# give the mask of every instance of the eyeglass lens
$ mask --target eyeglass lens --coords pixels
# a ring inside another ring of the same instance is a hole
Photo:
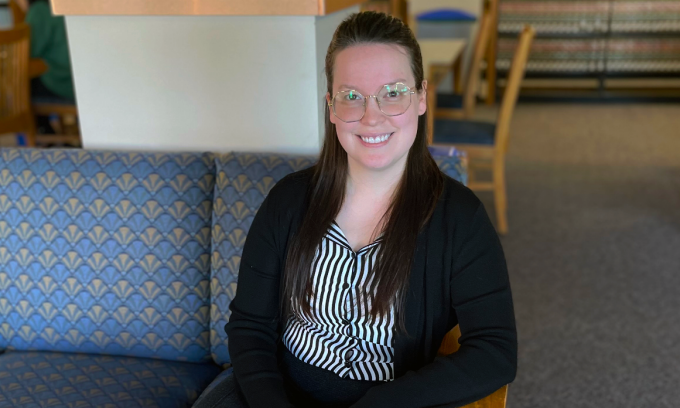
[[[386,115],[391,116],[395,116],[403,114],[409,108],[411,101],[411,91],[409,87],[403,83],[385,84],[375,97],[381,111]],[[361,120],[365,113],[366,107],[368,103],[367,98],[360,93],[354,90],[337,92],[332,102],[334,113],[337,117],[346,122],[351,122]]]

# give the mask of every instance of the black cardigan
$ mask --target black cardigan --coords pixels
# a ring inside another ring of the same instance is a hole
[[[430,221],[419,235],[405,304],[405,324],[409,335],[396,334],[394,342],[395,380],[373,387],[352,407],[381,408],[409,408],[468,404],[490,394],[515,378],[517,359],[517,340],[512,299],[506,264],[499,239],[480,201],[466,186],[445,176],[445,187]],[[283,327],[278,315],[282,273],[289,239],[299,226],[306,209],[305,197],[311,178],[311,168],[287,176],[274,187],[261,205],[247,236],[240,265],[237,293],[230,306],[231,316],[226,328],[235,378],[251,408],[293,407],[287,398],[277,358]],[[438,357],[437,352],[444,337],[457,324],[461,325],[460,350],[448,356]]]

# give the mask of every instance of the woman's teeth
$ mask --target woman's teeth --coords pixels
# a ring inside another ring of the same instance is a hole
[[[362,140],[366,143],[372,143],[374,144],[381,143],[387,140],[392,134],[393,133],[388,133],[390,134],[385,134],[380,136],[374,137],[361,137]]]

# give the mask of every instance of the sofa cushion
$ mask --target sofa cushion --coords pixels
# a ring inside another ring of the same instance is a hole
[[[442,172],[448,176],[466,185],[468,180],[467,165],[467,158],[465,152],[450,148],[448,152],[440,154],[434,152],[433,149],[429,149],[433,155],[433,158]]]
[[[214,179],[214,158],[211,154],[188,153],[145,153],[68,150],[4,149],[0,152],[0,349],[63,351],[160,358],[174,360],[200,362],[210,360],[209,331],[209,281],[210,233]]]
[[[47,406],[88,407],[92,406],[107,407],[189,407],[218,374],[221,368],[211,363],[200,364],[133,357],[109,356],[47,352],[8,351],[0,356],[0,406],[42,407]]]
[[[214,361],[223,366],[230,364],[230,360],[227,345],[227,336],[224,329],[230,313],[228,307],[235,294],[238,271],[242,251],[249,228],[258,209],[271,188],[286,175],[313,165],[317,157],[307,156],[258,153],[230,153],[216,157],[216,166],[215,201],[213,211],[213,230],[212,234],[213,246],[211,281],[211,348]]]

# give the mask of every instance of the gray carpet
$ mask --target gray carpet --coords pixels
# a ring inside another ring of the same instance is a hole
[[[502,239],[510,271],[519,334],[519,363],[517,380],[510,387],[507,408],[559,407],[680,407],[680,215],[680,107],[676,105],[586,105],[520,104],[516,110],[507,161],[509,234]],[[493,218],[492,196],[479,194]],[[480,111],[480,117],[493,117],[493,111]]]

